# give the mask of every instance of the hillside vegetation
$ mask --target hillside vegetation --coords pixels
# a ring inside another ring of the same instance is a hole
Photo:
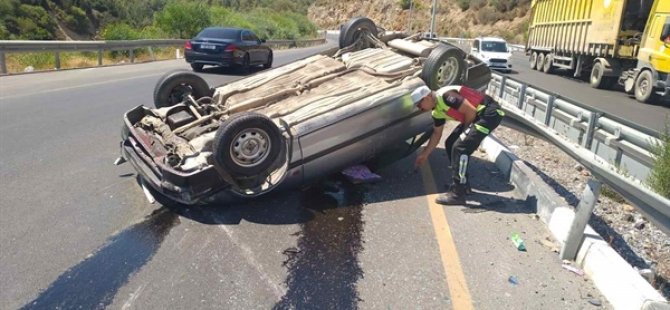
[[[482,35],[491,35],[503,37],[510,41],[520,43],[525,41],[528,25],[528,18],[531,0],[439,0],[436,24],[437,34],[455,37],[470,37]],[[309,10],[308,17],[317,24],[319,28],[330,29],[337,29],[340,24],[355,16],[368,16],[384,28],[394,30],[429,31],[432,0],[373,0],[363,1],[341,0],[316,0]],[[410,23],[410,3],[412,7],[412,19]]]
[[[317,27],[306,18],[307,8],[314,0],[203,0],[197,1],[175,0],[0,0],[0,39],[54,40],[119,39],[160,38],[190,38],[204,27],[214,25],[252,28],[261,37],[269,39],[291,39],[315,36]]]

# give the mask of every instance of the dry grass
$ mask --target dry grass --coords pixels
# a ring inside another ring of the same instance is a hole
[[[6,53],[6,65],[9,74],[23,72],[29,67],[33,67],[33,71],[42,71],[55,70],[55,56],[53,52],[42,52],[38,53]],[[97,67],[98,57],[96,52],[60,52],[61,69]],[[154,49],[153,57],[146,49],[140,49],[135,51],[135,62],[144,62],[160,60],[174,59],[176,47]],[[127,52],[105,52],[102,61],[102,65],[105,66],[130,63],[130,59]]]

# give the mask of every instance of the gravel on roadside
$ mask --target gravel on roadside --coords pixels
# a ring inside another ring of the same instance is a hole
[[[589,223],[623,258],[635,268],[666,298],[670,298],[670,238],[651,223],[628,202],[620,195],[607,186],[604,187]],[[568,155],[549,142],[509,128],[501,126],[494,133],[505,145],[539,175],[571,206],[577,206],[582,192],[587,181],[592,177],[590,172]]]

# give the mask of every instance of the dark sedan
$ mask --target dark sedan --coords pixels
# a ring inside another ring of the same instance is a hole
[[[232,67],[236,66],[248,71],[251,66],[262,65],[266,69],[272,67],[273,55],[272,51],[268,46],[264,45],[265,41],[258,38],[252,31],[247,29],[216,27],[210,27],[203,30],[194,38],[186,42],[185,47],[185,59],[190,64],[194,71],[201,71],[205,65]]]

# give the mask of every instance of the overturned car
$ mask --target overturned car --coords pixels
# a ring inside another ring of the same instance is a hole
[[[149,186],[168,198],[185,204],[208,203],[219,193],[225,192],[244,197],[254,197],[280,187],[301,185],[349,166],[371,160],[392,149],[401,150],[397,158],[409,155],[428,139],[432,130],[430,113],[423,113],[414,107],[409,95],[417,87],[427,85],[433,89],[455,84],[484,88],[490,79],[490,71],[485,64],[446,42],[398,33],[387,34],[367,18],[354,18],[342,27],[337,48],[215,88],[210,88],[202,78],[187,71],[169,72],[158,81],[154,93],[155,108],[139,106],[125,113],[122,131],[121,156],[117,163],[128,161],[134,166],[142,180],[143,186]]]

